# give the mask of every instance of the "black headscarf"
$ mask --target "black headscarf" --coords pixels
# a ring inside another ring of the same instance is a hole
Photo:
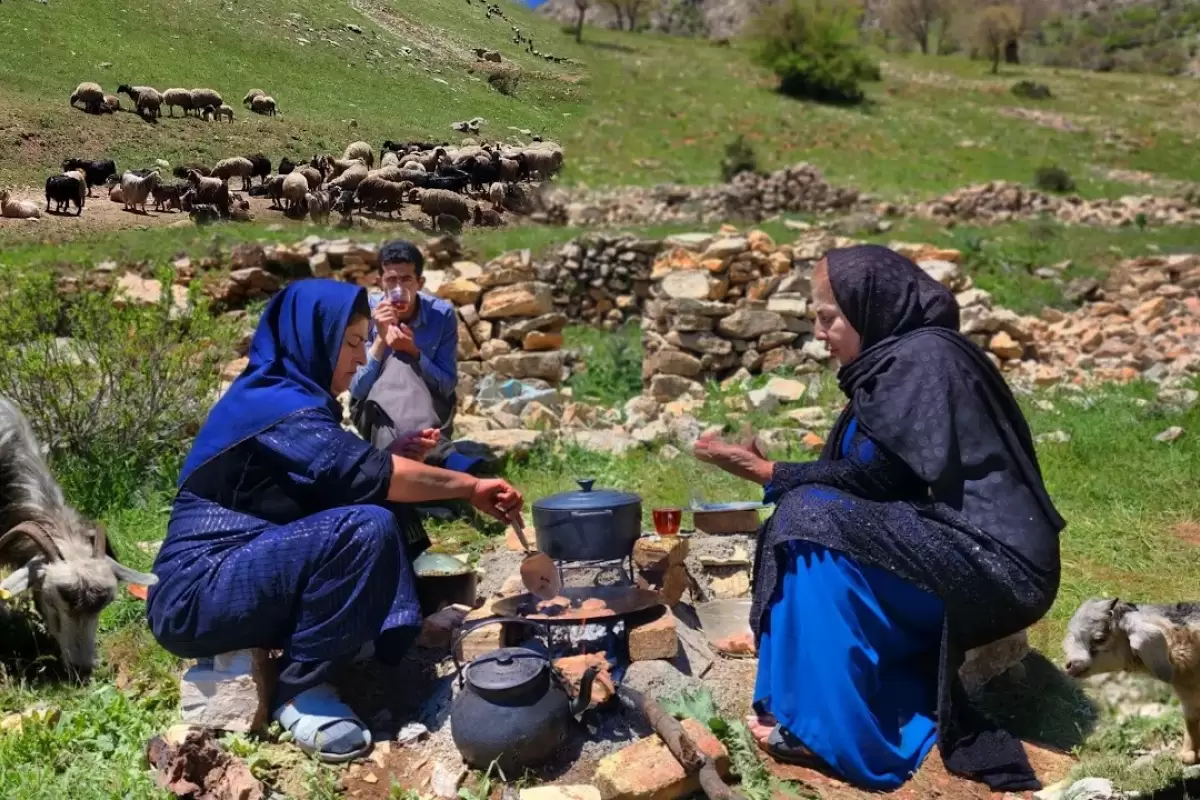
[[[827,443],[825,457],[833,457],[851,414],[871,439],[902,460],[933,489],[935,498],[964,513],[970,521],[1028,558],[1036,568],[1057,569],[1058,551],[1056,535],[1066,525],[1046,492],[1028,425],[1002,375],[981,349],[958,332],[959,307],[953,294],[907,258],[884,246],[864,245],[827,252],[830,283],[840,310],[861,337],[862,352],[838,372],[839,384],[851,402]],[[970,484],[987,470],[986,497],[976,496]]]

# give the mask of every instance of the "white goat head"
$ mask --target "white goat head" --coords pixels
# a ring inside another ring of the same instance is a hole
[[[1115,599],[1096,598],[1083,602],[1070,621],[1063,645],[1066,658],[1065,671],[1073,677],[1080,678],[1115,672],[1147,672],[1159,680],[1172,682],[1173,672],[1164,626],[1171,623],[1156,612],[1163,607],[1153,606],[1138,606]]]
[[[95,525],[90,532],[55,530],[53,523],[28,521],[17,524],[0,538],[0,561],[9,549],[29,551],[30,544],[37,552],[0,583],[0,589],[14,595],[28,591],[49,632],[59,645],[63,662],[86,677],[94,669],[96,662],[96,634],[100,611],[115,598],[119,580],[150,586],[158,580],[154,575],[138,572],[123,565],[107,554],[107,538],[101,526]],[[72,519],[63,523],[74,529],[84,523],[75,514]],[[82,541],[90,541],[90,551],[78,545]]]

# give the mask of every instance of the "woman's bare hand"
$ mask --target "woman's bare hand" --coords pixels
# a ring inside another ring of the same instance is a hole
[[[389,451],[396,455],[418,461],[423,461],[431,450],[438,445],[441,435],[437,429],[430,428],[424,430],[414,431],[403,434],[393,441],[389,447]]]
[[[479,479],[469,500],[472,506],[502,522],[512,524],[520,517],[523,506],[523,498],[520,492],[503,479]]]
[[[701,435],[693,447],[693,455],[701,461],[717,467],[736,476],[763,486],[770,482],[775,465],[766,458],[753,439],[744,444],[736,444],[725,442],[716,431]]]

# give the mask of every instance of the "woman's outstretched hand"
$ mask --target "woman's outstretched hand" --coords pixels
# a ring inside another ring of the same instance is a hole
[[[472,506],[504,523],[511,524],[520,517],[523,506],[523,498],[520,492],[503,479],[481,479],[477,482],[470,498]]]
[[[765,487],[771,480],[775,465],[762,453],[753,437],[742,444],[736,444],[725,442],[716,431],[702,435],[693,446],[693,455],[701,461],[717,467],[731,474]]]

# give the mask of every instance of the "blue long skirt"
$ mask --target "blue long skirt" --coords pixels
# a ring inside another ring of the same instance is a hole
[[[788,541],[786,567],[770,605],[760,639],[755,709],[769,714],[846,781],[863,788],[885,790],[899,787],[916,771],[936,741],[937,660],[944,613],[942,600],[883,570],[859,564],[843,554],[805,541]]]

